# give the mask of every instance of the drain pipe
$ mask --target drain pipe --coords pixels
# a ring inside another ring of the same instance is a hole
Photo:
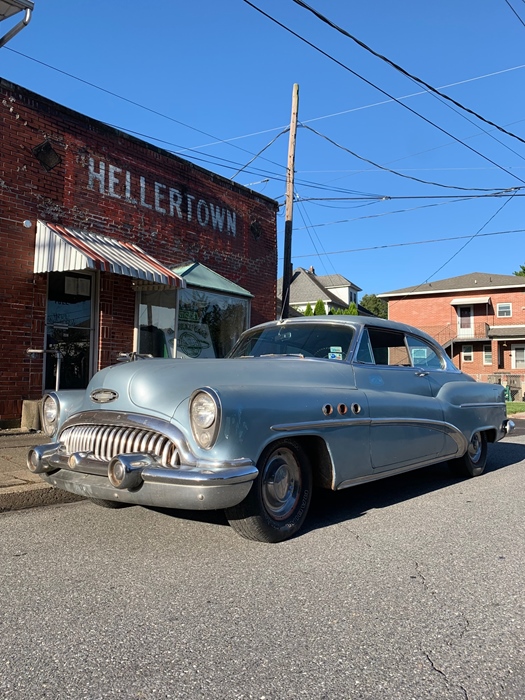
[[[32,14],[32,10],[28,8],[25,10],[25,14],[24,18],[8,32],[4,36],[0,38],[0,48],[2,47],[9,41],[25,27],[29,24]]]

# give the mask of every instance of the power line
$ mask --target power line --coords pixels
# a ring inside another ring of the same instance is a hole
[[[478,238],[521,233],[525,232],[525,229],[510,230],[487,233],[479,233],[460,236],[431,239],[410,242],[386,244],[357,248],[326,252],[321,253],[317,252],[314,254],[327,256],[341,254],[363,252],[393,248],[404,247],[454,241],[467,239],[472,240],[474,237]],[[314,253],[307,254],[295,255],[292,257],[296,259],[312,257]],[[491,218],[487,223],[501,210],[502,206]],[[438,272],[437,271],[432,275],[429,279]],[[487,225],[485,224],[480,231]],[[504,206],[509,202],[505,202]],[[452,259],[450,258],[447,263]]]
[[[320,48],[261,9],[248,0],[242,0],[247,4],[264,16],[318,52],[370,86],[377,90],[413,114],[440,131],[455,141],[485,160],[491,163],[512,177],[517,179],[525,184],[525,181],[514,175],[503,167],[449,132],[445,129],[399,100],[382,88],[375,84]]]
[[[506,3],[517,18],[524,27],[525,27],[525,23],[523,20],[517,12],[513,7],[509,1],[510,0],[505,0]]]
[[[318,198],[314,197],[308,198],[302,198],[298,201],[308,201],[312,202],[319,201],[367,201],[373,199],[380,201],[431,199],[456,199],[458,195],[383,195],[374,197],[336,197]],[[511,196],[520,197],[525,196],[525,193],[521,194],[517,191],[523,189],[523,187],[511,188],[497,192],[468,196],[463,197],[466,200],[508,196],[514,190],[517,192]]]
[[[478,113],[471,109],[466,107],[457,101],[420,78],[412,74],[390,59],[379,53],[338,25],[333,22],[302,0],[291,0],[296,4],[302,7],[315,15],[318,19],[353,41],[361,47],[376,57],[385,62],[396,70],[417,83],[423,86],[432,93],[438,95],[442,98],[452,103],[461,109],[471,114],[482,121],[499,130],[509,136],[525,144],[525,140],[495,123],[487,119]],[[509,6],[513,9],[508,0],[505,0]]]
[[[214,139],[216,139],[216,143],[228,145],[252,155],[248,150],[224,140],[220,139],[214,135],[199,129],[144,105],[84,79],[78,77],[68,72],[8,47],[3,47],[9,51],[57,72],[77,81],[96,89],[144,110],[173,122],[179,125]],[[269,161],[274,165],[281,167],[280,164]]]
[[[424,284],[428,283],[430,279],[431,279],[439,272],[467,246],[474,239],[481,236],[481,232],[501,211],[511,200],[514,196],[510,196],[497,210],[474,235],[467,237],[468,239],[457,251],[436,270],[417,286],[411,289],[411,294]],[[403,300],[404,297],[392,303],[396,303]]]
[[[304,127],[313,133],[329,142],[338,148],[347,152],[357,158],[381,170],[388,172],[397,176],[424,184],[436,186],[451,189],[470,191],[482,191],[486,192],[502,188],[479,188],[473,187],[471,188],[440,183],[432,181],[428,181],[417,177],[404,174],[400,172],[381,165],[371,160],[360,155],[335,141],[329,137],[315,130],[311,127],[304,125]]]

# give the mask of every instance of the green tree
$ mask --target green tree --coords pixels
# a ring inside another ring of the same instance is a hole
[[[314,314],[314,313],[311,305],[309,301],[303,313],[304,316],[313,316]]]
[[[326,310],[324,302],[320,299],[316,302],[316,304],[314,310],[313,315],[326,315]]]
[[[355,302],[351,302],[347,309],[337,309],[331,312],[334,315],[358,315],[358,310],[357,306]]]
[[[521,265],[519,271],[515,271],[513,274],[517,276],[525,276],[525,265]]]
[[[388,305],[386,301],[378,297],[374,294],[367,294],[362,297],[360,304],[364,308],[378,317],[386,319],[388,318]]]

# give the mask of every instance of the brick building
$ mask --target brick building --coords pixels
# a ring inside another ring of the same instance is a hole
[[[44,388],[84,388],[95,371],[115,362],[119,352],[133,351],[175,357],[224,356],[244,327],[275,318],[277,262],[276,202],[162,150],[6,81],[0,79],[1,141],[0,210],[0,288],[2,328],[0,339],[0,427],[19,423],[24,400],[38,398]]]
[[[521,400],[525,389],[525,276],[501,275],[482,273],[471,273],[465,275],[401,289],[378,295],[388,301],[388,314],[390,319],[410,324],[426,331],[444,346],[458,368],[479,380],[496,382],[509,386],[512,398]]]

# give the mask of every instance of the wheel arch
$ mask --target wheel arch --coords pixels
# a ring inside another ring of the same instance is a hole
[[[281,436],[271,443],[277,442],[285,437],[292,439],[300,445],[306,453],[311,463],[314,487],[332,490],[334,482],[334,470],[332,460],[326,442],[322,437],[314,435],[292,434],[288,434],[285,436]]]

